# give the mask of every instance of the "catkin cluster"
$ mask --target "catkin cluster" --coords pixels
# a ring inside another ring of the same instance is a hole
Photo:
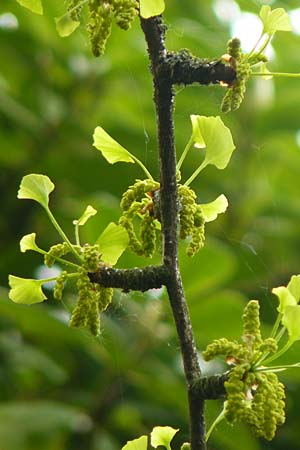
[[[227,400],[225,410],[225,416],[230,423],[241,421],[250,425],[252,432],[258,437],[263,437],[268,440],[272,440],[275,434],[277,427],[283,424],[285,420],[285,414],[284,410],[285,404],[284,400],[285,398],[284,387],[275,374],[271,372],[249,372],[249,366],[238,365],[230,372],[228,380],[225,384],[227,395]]]
[[[151,257],[156,249],[156,231],[159,225],[154,212],[154,194],[159,188],[159,183],[149,179],[144,180],[136,180],[135,184],[128,189],[123,195],[120,205],[123,213],[119,221],[119,222],[127,231],[129,238],[129,248],[138,255],[142,256]],[[136,230],[137,226],[137,218],[139,222],[139,237]]]
[[[87,29],[92,51],[95,56],[99,56],[104,53],[107,40],[110,35],[113,20],[114,18],[119,28],[126,30],[130,28],[132,22],[138,13],[138,0],[87,0],[88,10]],[[81,0],[70,0],[68,6],[68,10],[72,19],[77,21],[81,20],[82,11],[84,2]]]
[[[241,51],[241,44],[238,38],[233,38],[228,42],[227,51],[229,58],[228,59],[229,64],[236,70],[236,78],[233,82],[229,87],[222,101],[221,108],[222,112],[226,113],[238,109],[241,104],[243,100],[246,89],[246,84],[251,73],[251,66],[247,59],[247,55],[244,55]]]
[[[224,355],[228,364],[233,366],[225,383],[227,398],[225,406],[225,417],[231,424],[239,420],[248,424],[255,435],[270,440],[274,437],[277,427],[285,421],[284,406],[284,387],[273,372],[260,370],[256,372],[255,363],[266,353],[274,353],[277,349],[277,342],[271,338],[263,340],[261,336],[259,314],[259,302],[252,300],[246,305],[243,315],[243,333],[241,342],[222,339],[216,340],[207,347],[203,354],[204,360],[210,360],[219,355]]]
[[[49,268],[53,266],[56,260],[56,258],[59,258],[65,255],[70,252],[70,248],[66,242],[64,242],[51,246],[49,250],[44,256],[44,261],[45,265]]]
[[[201,208],[201,206],[196,204],[196,195],[194,191],[187,186],[179,184],[178,187],[178,194],[180,205],[179,217],[180,225],[180,238],[182,239],[191,238],[186,251],[188,256],[193,256],[203,247],[205,238],[205,222]]]
[[[78,299],[70,320],[70,326],[77,327],[87,327],[90,331],[92,335],[96,336],[100,334],[100,313],[104,311],[112,301],[113,289],[111,288],[105,288],[97,284],[91,283],[88,275],[88,271],[83,267],[81,267],[78,272],[77,289],[78,295]]]

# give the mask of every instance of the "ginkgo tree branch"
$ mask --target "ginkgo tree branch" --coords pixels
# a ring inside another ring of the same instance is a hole
[[[148,19],[141,19],[141,25],[146,39],[153,77],[154,89],[154,96],[157,118],[160,176],[160,208],[163,238],[163,262],[168,271],[167,289],[180,344],[188,393],[190,417],[190,434],[191,450],[206,450],[205,435],[204,400],[194,393],[194,386],[201,376],[201,372],[198,360],[187,303],[185,297],[178,262],[178,199],[176,173],[176,159],[173,116],[174,100],[173,82],[168,71],[161,70],[167,65],[167,51],[165,45],[165,33],[166,29],[160,16]]]

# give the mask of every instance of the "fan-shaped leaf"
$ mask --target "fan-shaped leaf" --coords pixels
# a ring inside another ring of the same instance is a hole
[[[36,235],[36,233],[32,233],[24,236],[22,238],[20,242],[20,248],[21,252],[26,252],[27,250],[31,250],[39,252],[41,251],[38,246],[37,246],[35,241]]]
[[[224,124],[220,117],[210,117],[191,115],[194,143],[195,147],[202,148],[206,147],[206,152],[205,159],[202,165],[205,166],[209,164],[215,165],[219,169],[224,169],[227,165],[235,148],[230,130]]]
[[[289,335],[289,342],[292,343],[298,340],[300,340],[300,305],[293,306],[289,305],[284,309],[284,311],[282,320],[282,324],[287,328]]]
[[[41,287],[45,280],[26,279],[10,275],[9,274],[9,285],[11,289],[9,292],[9,298],[16,303],[29,304],[39,303],[43,301],[47,298],[43,292]]]
[[[128,441],[126,445],[122,447],[122,449],[120,450],[147,450],[148,444],[148,437],[145,435],[137,439],[131,440],[133,441]]]
[[[165,1],[163,0],[140,0],[140,13],[141,17],[146,18],[152,17],[155,16],[162,14],[165,8]]]
[[[17,197],[20,199],[31,199],[36,201],[42,205],[46,209],[48,209],[49,198],[49,194],[53,191],[55,186],[52,182],[47,176],[39,174],[30,174],[23,177]]]
[[[282,8],[277,8],[272,11],[270,5],[262,5],[259,15],[263,23],[264,28],[263,31],[268,34],[271,35],[278,31],[291,31],[292,29],[289,17],[286,11]]]
[[[79,226],[83,226],[90,218],[96,214],[97,214],[97,210],[95,209],[90,205],[88,205],[81,217],[77,220],[75,220],[74,219],[73,224]]]
[[[55,18],[56,27],[58,34],[62,37],[66,37],[70,35],[77,29],[81,22],[72,20],[72,19],[69,13],[67,13],[63,15],[63,16]]]
[[[228,201],[226,197],[222,194],[216,199],[212,202],[205,204],[201,204],[201,208],[203,212],[205,220],[205,222],[209,222],[214,220],[217,218],[218,214],[223,213],[225,212],[228,206]]]
[[[179,430],[168,426],[160,427],[162,426],[156,426],[158,427],[154,427],[151,433],[151,444],[155,449],[159,446],[164,446],[167,450],[171,450],[170,443],[172,440],[174,436]]]
[[[284,286],[279,286],[281,287],[273,288],[271,292],[277,296],[279,300],[279,304],[277,310],[281,313],[283,314],[287,306],[293,306],[297,305],[297,301],[288,288]]]
[[[103,156],[109,163],[113,164],[117,162],[126,162],[133,163],[135,162],[131,154],[123,147],[108,134],[102,127],[99,126],[95,129],[93,137],[94,139],[93,145],[99,150],[100,150]]]
[[[43,14],[43,7],[41,1],[42,0],[17,0],[18,3],[24,7],[28,9],[37,14]]]
[[[129,241],[128,235],[125,229],[121,226],[111,222],[105,229],[97,240],[99,246],[103,261],[104,261],[113,265],[116,263],[128,245]]]

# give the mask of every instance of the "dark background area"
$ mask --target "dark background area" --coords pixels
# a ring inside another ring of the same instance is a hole
[[[22,177],[29,173],[46,173],[57,186],[51,197],[51,207],[64,229],[72,236],[72,220],[80,216],[88,203],[100,211],[84,228],[84,241],[93,242],[110,221],[118,219],[120,198],[124,190],[143,174],[132,164],[109,165],[92,146],[93,129],[99,124],[147,165],[157,177],[156,127],[152,97],[152,87],[145,44],[137,19],[128,33],[114,26],[105,55],[97,60],[91,56],[87,36],[82,28],[65,40],[57,35],[53,18],[63,14],[64,7],[59,0],[45,0],[45,16],[36,16],[12,0],[0,0],[0,184],[1,200],[0,233],[1,256],[0,263],[0,450],[120,450],[127,440],[149,432],[154,425],[169,425],[182,430],[173,449],[187,439],[187,405],[179,349],[165,292],[125,294],[115,291],[113,306],[102,317],[102,336],[97,340],[84,331],[68,328],[69,310],[74,301],[72,289],[66,292],[62,305],[50,298],[42,304],[29,307],[13,304],[7,297],[7,274],[33,278],[43,261],[34,253],[19,254],[19,241],[23,235],[36,231],[38,245],[45,249],[60,240],[42,209],[34,202],[17,200],[16,195]],[[220,115],[232,132],[237,148],[227,169],[222,171],[210,166],[192,183],[200,203],[210,202],[223,192],[229,200],[228,212],[207,226],[206,247],[191,260],[181,251],[181,266],[199,352],[213,339],[218,337],[239,338],[242,309],[248,299],[259,299],[266,334],[276,315],[276,299],[271,294],[272,287],[287,283],[291,275],[300,273],[300,186],[300,79],[265,80],[250,79],[245,99],[239,111],[226,115],[220,114],[220,103],[225,91],[220,86],[178,88],[175,115],[178,156],[183,150],[191,133],[190,114]],[[258,14],[261,5],[259,1],[167,1],[166,20],[169,28],[167,42],[170,49],[188,48],[199,57],[218,57],[226,52],[226,43],[231,35],[230,21],[239,20],[247,13]],[[255,439],[244,426],[220,425],[210,441],[209,450],[253,450],[280,449],[299,450],[300,374],[297,368],[293,373],[282,374],[287,393],[287,420],[272,443]],[[300,72],[300,10],[298,1],[272,1],[272,7],[285,7],[295,17],[295,33],[278,33],[272,42],[273,52],[270,68],[275,71]],[[183,166],[183,180],[187,179],[199,163],[199,153],[194,149]],[[120,259],[119,267],[131,267],[150,263],[127,253]],[[220,407],[215,401],[208,404],[208,424],[213,421]],[[203,366],[206,373],[226,370],[219,362]],[[299,346],[295,345],[285,361],[299,362]]]

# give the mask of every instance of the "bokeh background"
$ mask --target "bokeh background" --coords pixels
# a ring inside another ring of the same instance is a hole
[[[63,14],[65,7],[60,0],[46,0],[44,16],[38,16],[23,8],[14,0],[0,0],[0,179],[1,201],[0,228],[0,446],[1,450],[120,450],[127,440],[148,432],[156,425],[170,425],[182,431],[174,441],[174,450],[187,438],[187,404],[179,350],[169,306],[164,292],[154,291],[147,294],[115,292],[113,306],[102,316],[102,336],[97,340],[84,331],[68,328],[69,311],[74,303],[72,288],[67,291],[62,305],[55,302],[49,290],[47,303],[28,307],[14,304],[8,300],[7,278],[9,273],[24,277],[38,276],[42,261],[35,253],[19,254],[19,240],[25,234],[36,231],[38,244],[45,249],[60,240],[41,208],[33,202],[17,200],[16,195],[21,178],[28,173],[46,173],[57,186],[50,199],[52,210],[69,235],[73,235],[72,220],[80,216],[88,203],[100,211],[83,230],[84,241],[93,242],[110,221],[118,219],[120,195],[135,179],[143,176],[138,167],[129,164],[109,165],[92,146],[92,132],[99,124],[144,162],[157,177],[156,127],[152,97],[152,87],[145,44],[137,20],[129,33],[114,27],[105,55],[98,59],[92,58],[85,32],[81,29],[65,40],[57,35],[53,18]],[[284,78],[265,81],[256,79],[250,80],[245,100],[239,111],[221,117],[232,132],[237,148],[227,169],[219,172],[215,167],[207,168],[192,185],[200,202],[209,202],[224,192],[230,203],[228,212],[207,227],[207,244],[198,256],[188,259],[181,250],[181,265],[199,353],[211,339],[220,337],[239,338],[242,309],[248,299],[259,299],[266,334],[276,315],[276,299],[271,293],[272,287],[287,283],[291,275],[300,273],[300,80]],[[169,28],[167,39],[169,49],[188,48],[199,57],[218,57],[226,52],[226,41],[233,35],[242,38],[245,50],[258,38],[256,15],[262,3],[285,8],[291,13],[294,33],[278,33],[272,42],[270,67],[275,71],[300,72],[300,10],[298,1],[167,0],[166,20]],[[209,445],[209,450],[254,450],[279,449],[300,450],[300,372],[296,370],[282,375],[287,393],[287,421],[271,443],[252,437],[246,427],[220,424]],[[220,102],[225,92],[222,87],[192,87],[177,89],[175,117],[178,155],[182,152],[191,132],[189,114],[220,115]],[[188,178],[199,163],[199,154],[195,149],[183,165],[183,179]],[[119,261],[119,267],[131,267],[150,263],[127,253]],[[213,421],[220,407],[219,402],[207,402],[208,425]],[[210,365],[202,364],[205,373],[226,370],[221,361]],[[299,363],[299,346],[295,345],[285,360]]]

